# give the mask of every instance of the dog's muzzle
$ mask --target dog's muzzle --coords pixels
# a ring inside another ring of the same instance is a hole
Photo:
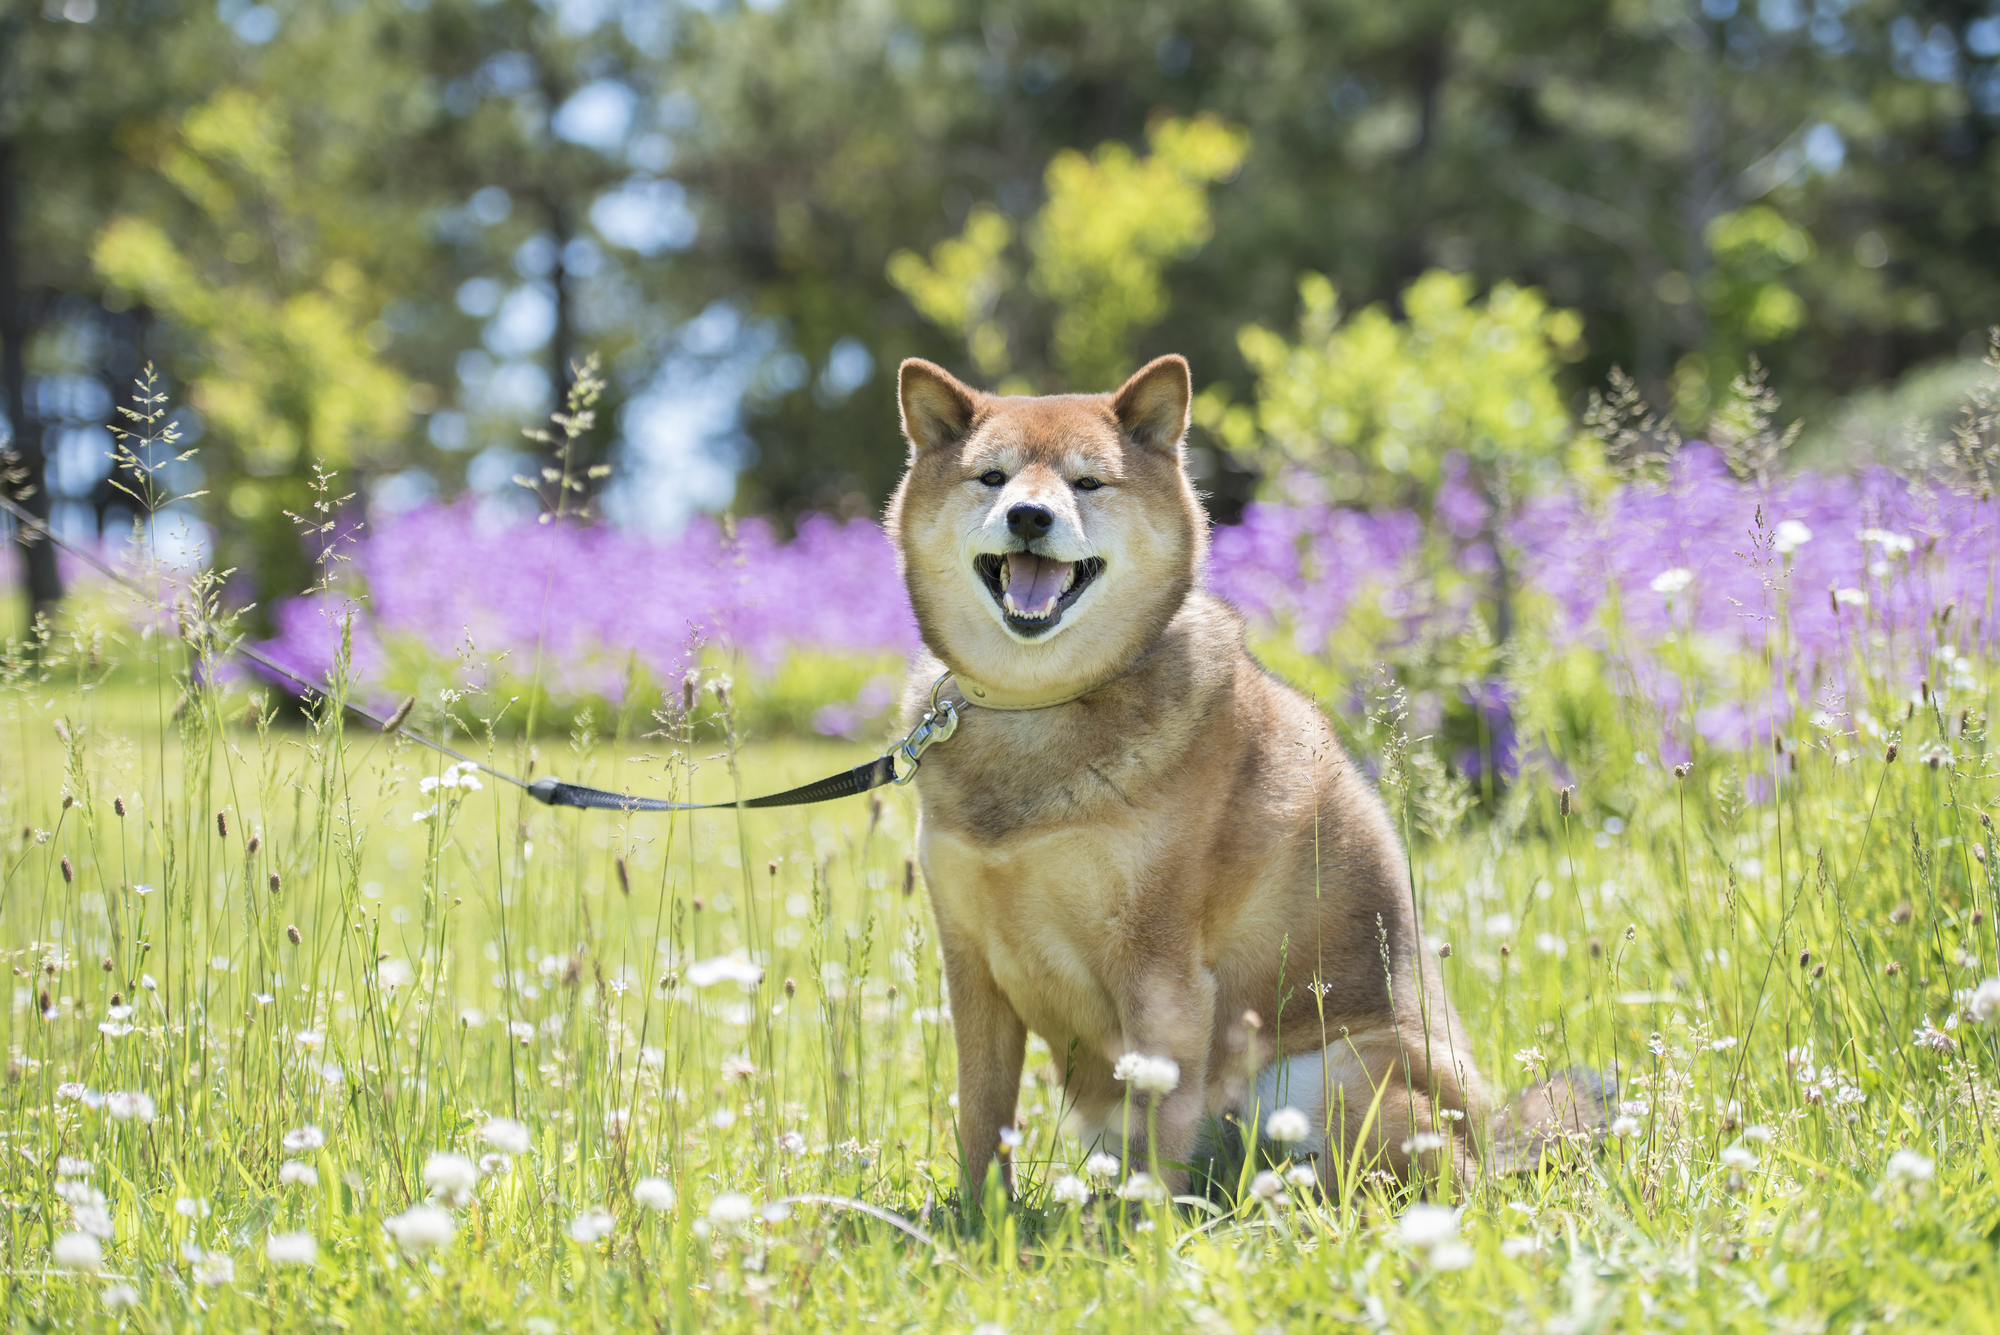
[[[1001,610],[1008,626],[1021,635],[1032,636],[1046,633],[1060,623],[1061,618],[1105,568],[1104,560],[1094,557],[1075,562],[1060,561],[1025,551],[1002,554],[987,554],[975,558],[974,569]]]

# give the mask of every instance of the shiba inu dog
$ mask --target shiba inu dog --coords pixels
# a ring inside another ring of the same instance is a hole
[[[1047,1040],[1085,1139],[1100,1132],[1107,1147],[1163,1164],[1169,1190],[1185,1190],[1217,1116],[1259,1117],[1287,1104],[1305,1112],[1312,1131],[1293,1157],[1362,1150],[1364,1166],[1460,1178],[1473,1170],[1488,1106],[1466,1032],[1422,946],[1403,852],[1385,810],[1312,701],[1265,671],[1246,650],[1240,617],[1201,587],[1209,521],[1183,466],[1191,389],[1188,364],[1175,355],[1152,361],[1112,394],[1001,398],[975,391],[928,361],[905,361],[898,390],[910,461],[886,515],[927,650],[910,675],[905,711],[915,720],[947,670],[946,698],[963,702],[956,736],[927,753],[918,775],[920,859],[936,918],[958,1050],[958,1122],[966,1190],[976,1192],[1015,1113],[1029,1030]],[[1145,1115],[1123,1119],[1127,1090],[1114,1071],[1130,1052],[1177,1063],[1177,1083],[1158,1100],[1148,1147]]]

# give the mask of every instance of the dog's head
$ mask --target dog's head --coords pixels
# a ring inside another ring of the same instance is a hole
[[[974,391],[929,361],[907,360],[900,370],[901,421],[911,449],[909,468],[889,507],[888,520],[925,643],[951,668],[1004,691],[1028,693],[1085,686],[1115,675],[1152,644],[1191,591],[1206,552],[1206,517],[1184,471],[1181,444],[1188,420],[1191,375],[1183,358],[1169,355],[1149,363],[1113,394],[1002,398]]]

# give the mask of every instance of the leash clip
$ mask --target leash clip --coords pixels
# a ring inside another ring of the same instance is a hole
[[[932,745],[947,740],[954,734],[959,721],[956,706],[953,701],[940,699],[941,687],[953,675],[947,671],[934,684],[931,694],[931,708],[892,753],[903,757],[908,763],[907,771],[893,779],[899,787],[913,780],[920,765],[922,754]]]

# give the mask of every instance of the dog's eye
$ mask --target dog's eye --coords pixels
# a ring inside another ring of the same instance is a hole
[[[984,485],[991,487],[998,487],[1004,485],[1007,480],[1005,473],[996,469],[982,474],[979,479]]]
[[[1103,484],[1100,480],[1094,477],[1086,476],[1076,480],[1074,484],[1079,491],[1094,491],[1101,488]]]

